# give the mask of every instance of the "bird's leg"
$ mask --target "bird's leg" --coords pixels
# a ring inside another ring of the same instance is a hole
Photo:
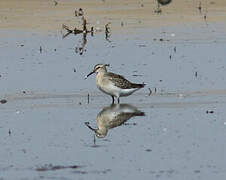
[[[114,96],[112,96],[112,104],[114,104]]]
[[[120,104],[120,100],[118,96],[117,101],[118,99],[118,104]]]

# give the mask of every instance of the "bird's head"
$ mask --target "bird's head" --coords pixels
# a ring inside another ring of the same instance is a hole
[[[97,64],[96,66],[95,64],[93,71],[89,73],[86,77],[87,78],[94,73],[97,73],[101,71],[107,72],[107,71],[106,67],[111,65],[107,64]]]

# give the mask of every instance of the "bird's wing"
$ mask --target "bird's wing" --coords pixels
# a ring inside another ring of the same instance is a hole
[[[109,123],[108,127],[109,129],[114,128],[118,126],[121,126],[123,124],[129,119],[133,116],[133,113],[123,113],[123,112],[119,114],[112,119]]]
[[[129,81],[122,76],[120,75],[109,72],[104,76],[108,76],[106,77],[116,86],[123,89],[127,89],[136,88],[132,85],[135,85]]]

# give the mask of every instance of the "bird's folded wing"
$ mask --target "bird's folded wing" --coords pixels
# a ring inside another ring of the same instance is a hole
[[[120,75],[108,72],[106,75],[109,80],[116,86],[123,89],[127,89],[136,88],[132,85],[135,85],[129,81],[122,76]]]

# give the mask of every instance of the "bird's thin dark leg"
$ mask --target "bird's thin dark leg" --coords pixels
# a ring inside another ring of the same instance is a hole
[[[118,104],[120,104],[120,100],[118,96],[117,101],[118,99]]]
[[[112,96],[112,104],[114,104],[114,96]]]

